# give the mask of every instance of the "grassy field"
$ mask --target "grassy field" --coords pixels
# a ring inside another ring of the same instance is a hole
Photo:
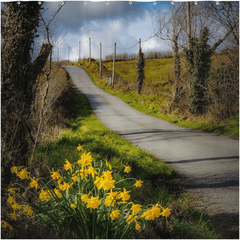
[[[145,62],[145,78],[144,82],[147,83],[154,84],[167,82],[170,77],[170,73],[171,73],[170,69],[172,68],[172,63],[173,59],[172,58],[169,58],[165,59],[147,59]],[[136,66],[135,68],[136,62],[137,61],[133,60],[131,61],[119,61],[115,63],[116,71],[116,73],[120,75],[125,81],[134,81],[135,83],[136,77]],[[108,62],[104,64],[107,68],[112,69],[112,62]]]
[[[169,111],[172,97],[173,73],[172,59],[168,59],[160,59],[146,60],[144,85],[142,93],[138,96],[136,89],[135,79],[136,79],[135,61],[122,61],[116,62],[116,72],[120,79],[116,83],[114,87],[107,85],[106,78],[99,79],[99,67],[97,62],[92,62],[91,66],[89,66],[88,62],[82,62],[75,65],[84,67],[91,76],[95,84],[99,86],[105,91],[122,99],[132,107],[140,111],[152,116],[174,123],[181,126],[227,136],[237,139],[239,139],[239,115],[219,121],[220,120],[209,114],[199,116],[195,116],[189,113],[186,109],[178,108]],[[110,72],[113,63],[109,62],[104,63],[104,70]]]

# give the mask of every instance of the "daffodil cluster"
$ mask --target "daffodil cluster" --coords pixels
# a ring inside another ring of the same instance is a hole
[[[169,217],[171,208],[164,209],[159,203],[150,207],[145,207],[131,201],[131,190],[126,187],[120,187],[118,183],[126,180],[117,181],[114,177],[114,173],[118,170],[112,168],[111,164],[106,161],[95,161],[90,152],[84,152],[84,147],[78,144],[77,150],[82,152],[79,160],[73,163],[66,159],[62,169],[54,170],[53,168],[50,174],[51,179],[50,184],[41,183],[39,187],[39,179],[37,179],[28,172],[26,168],[16,167],[11,168],[12,173],[14,173],[22,180],[26,179],[30,181],[29,188],[34,190],[37,194],[39,203],[32,206],[37,209],[36,213],[40,216],[42,222],[56,224],[63,231],[66,227],[71,231],[78,234],[82,238],[124,238],[134,226],[136,230],[140,231],[145,221],[152,220],[161,216]],[[8,202],[14,210],[10,217],[15,220],[19,214],[15,210],[21,209],[23,213],[32,216],[34,213],[30,205],[18,205],[14,196],[16,189],[12,188],[9,192]],[[131,188],[138,188],[142,186],[143,181],[130,178],[126,181],[133,181]],[[125,166],[124,174],[129,174],[133,169],[129,166]],[[10,228],[6,223],[2,225]],[[70,225],[69,226],[69,222],[74,222]]]
[[[23,215],[28,216],[32,216],[34,213],[32,207],[28,204],[19,204],[17,201],[16,196],[19,189],[14,187],[7,189],[8,193],[8,197],[7,202],[11,208],[12,208],[13,212],[7,214],[10,219],[10,220],[15,221],[17,220],[17,218]],[[11,230],[13,229],[11,225],[9,223],[4,220],[2,220],[2,224],[1,224],[3,228],[8,228]],[[32,184],[29,186],[34,187],[36,187]]]

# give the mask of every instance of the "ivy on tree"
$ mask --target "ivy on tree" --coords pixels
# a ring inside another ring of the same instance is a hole
[[[144,72],[145,62],[144,55],[141,50],[141,48],[139,48],[139,52],[137,58],[136,70],[137,72],[137,88],[138,94],[140,94],[142,89],[143,81],[145,79]]]

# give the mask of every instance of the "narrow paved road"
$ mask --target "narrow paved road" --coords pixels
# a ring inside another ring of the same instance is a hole
[[[203,195],[206,199],[204,204],[215,206],[224,212],[231,215],[237,222],[239,218],[239,141],[230,138],[207,133],[200,131],[183,128],[159,119],[144,114],[132,108],[127,104],[118,98],[107,93],[95,86],[84,70],[80,68],[72,66],[66,66],[65,68],[68,72],[75,85],[89,100],[92,108],[95,114],[104,125],[118,134],[127,139],[135,145],[152,153],[183,174],[192,181],[190,187]]]

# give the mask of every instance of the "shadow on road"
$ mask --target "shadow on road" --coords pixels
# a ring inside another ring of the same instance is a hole
[[[189,189],[206,188],[217,188],[234,187],[239,186],[239,180],[230,180],[228,181],[221,182],[215,183],[209,183],[195,184],[191,184],[186,188]]]
[[[143,131],[125,132],[127,133],[123,132],[117,133],[121,136],[125,137],[130,136],[130,137],[133,136],[134,138],[134,142],[136,143],[141,140],[147,139],[148,142],[152,142],[162,140],[172,140],[189,137],[193,138],[195,137],[199,137],[205,134],[207,134],[206,133],[196,130],[182,129],[184,130],[169,130],[155,129],[151,129],[149,130]],[[210,137],[213,137],[215,135],[210,135]],[[153,139],[148,139],[151,138]]]
[[[234,159],[239,161],[239,156],[233,156],[229,157],[219,157],[211,158],[195,159],[187,160],[171,161],[169,162],[165,161],[166,164],[171,164],[186,163],[196,162],[205,161],[221,160],[228,159]]]

